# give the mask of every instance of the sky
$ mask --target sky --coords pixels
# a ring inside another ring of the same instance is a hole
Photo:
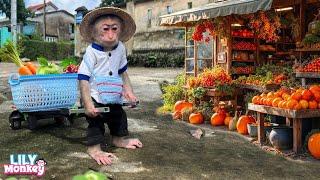
[[[72,14],[75,14],[75,9],[81,6],[85,6],[88,10],[92,9],[100,5],[101,1],[102,0],[51,0],[53,3],[54,4],[60,9],[66,10]],[[43,0],[24,0],[26,8],[27,6],[43,3]],[[48,3],[49,0],[47,0]]]

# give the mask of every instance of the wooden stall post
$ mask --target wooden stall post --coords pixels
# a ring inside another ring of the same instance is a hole
[[[302,131],[302,119],[298,118],[294,118],[296,119],[293,119],[293,150],[296,154],[297,153],[301,150],[302,144],[301,129]]]
[[[263,114],[259,112],[257,112],[257,116],[258,130],[258,140],[261,146],[262,145],[263,145],[265,141],[265,137],[264,124],[264,114]]]

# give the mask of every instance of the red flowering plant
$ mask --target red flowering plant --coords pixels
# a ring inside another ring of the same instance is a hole
[[[192,35],[192,39],[195,41],[203,41],[208,42],[210,41],[210,37],[209,36],[205,36],[205,33],[208,32],[210,36],[215,36],[215,28],[214,24],[212,20],[206,20],[198,23],[195,27],[195,29]]]
[[[265,40],[268,42],[275,42],[279,40],[280,38],[277,33],[280,29],[281,26],[280,19],[275,12],[272,11],[268,12],[260,11],[256,14],[253,14],[249,15],[249,21],[250,19],[249,26],[256,34],[257,34],[258,38]]]

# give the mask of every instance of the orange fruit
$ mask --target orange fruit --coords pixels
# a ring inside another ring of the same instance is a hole
[[[320,93],[320,87],[317,85],[313,85],[311,86],[310,86],[309,90],[313,93],[318,93],[316,92]]]
[[[267,94],[265,93],[263,93],[259,96],[263,97],[267,97]]]
[[[291,96],[291,98],[297,100],[298,102],[301,98],[302,96],[302,94],[298,92],[294,92]]]
[[[282,100],[282,98],[278,97],[274,99],[273,98],[272,105],[274,107],[278,107],[279,104]]]
[[[302,93],[304,89],[302,88],[300,88],[296,90],[296,92],[301,93]]]
[[[268,106],[272,106],[272,101],[273,103],[274,98],[267,98],[268,100],[267,99],[267,104]]]
[[[252,99],[252,103],[255,104],[259,104],[261,97],[259,96],[254,96]]]
[[[299,103],[301,105],[302,109],[306,109],[310,106],[309,105],[308,101],[304,100],[300,100]]]
[[[295,110],[299,110],[302,109],[301,105],[299,103],[295,105],[293,109]]]
[[[279,109],[280,108],[284,108],[284,104],[286,101],[285,100],[281,100],[278,104]]]
[[[284,100],[288,100],[290,97],[291,96],[287,93],[284,93],[283,92],[282,97]]]
[[[310,101],[309,102],[309,109],[317,109],[318,107],[318,103],[314,100]]]
[[[272,92],[270,92],[267,94],[267,98],[273,98],[274,96],[274,92],[270,91]]]
[[[292,99],[288,101],[287,102],[287,108],[290,109],[294,109],[294,107],[298,104],[300,103],[296,100]]]
[[[303,90],[302,93],[302,99],[307,100],[308,101],[312,99],[313,95],[311,91],[306,89],[307,90]]]
[[[314,98],[317,102],[320,102],[320,92],[314,92],[313,94]]]

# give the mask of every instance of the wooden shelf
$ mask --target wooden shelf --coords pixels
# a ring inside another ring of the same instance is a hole
[[[248,105],[248,110],[256,111],[261,113],[273,115],[281,116],[289,118],[311,118],[320,117],[320,109],[311,109],[295,110],[283,109],[269,106],[261,105],[257,105],[250,103]]]
[[[252,52],[256,51],[256,49],[254,50],[242,49],[238,49],[232,48],[232,50],[237,51],[254,51]]]
[[[232,60],[232,62],[247,62],[254,63],[256,61],[252,60]]]
[[[315,78],[315,79],[319,78],[320,80],[320,72],[316,73],[318,72],[296,72],[296,77],[299,78]]]
[[[255,85],[245,84],[238,84],[235,86],[243,89],[248,89],[257,91],[263,93],[261,92],[266,92],[278,90],[280,87],[280,85],[274,84],[268,84],[264,86]]]
[[[304,48],[300,49],[295,49],[295,51],[300,52],[320,52],[320,47],[319,49],[315,48]]]
[[[250,37],[236,36],[232,36],[232,38],[236,38],[249,39],[255,39],[255,37]]]

